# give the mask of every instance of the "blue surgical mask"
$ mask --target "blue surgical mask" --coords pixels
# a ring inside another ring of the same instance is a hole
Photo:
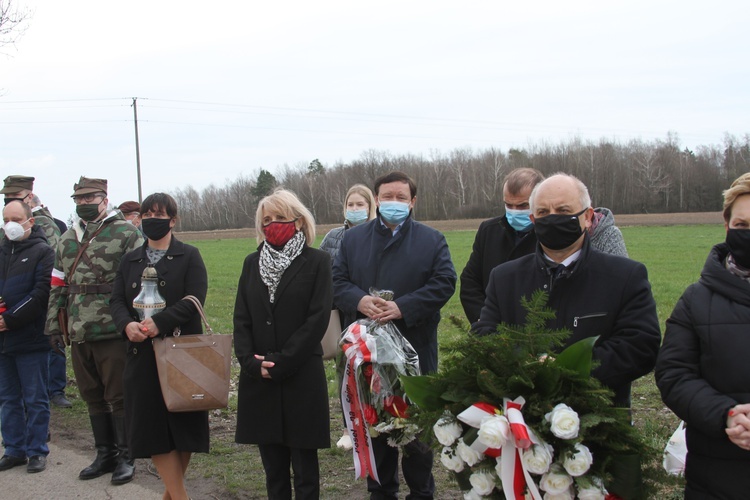
[[[522,210],[506,209],[506,218],[510,226],[518,232],[523,232],[528,230],[532,224],[530,217],[531,211],[530,209]]]
[[[364,209],[358,210],[346,210],[345,215],[346,220],[352,225],[355,226],[363,222],[367,221],[368,217],[368,211]]]
[[[384,221],[390,224],[395,225],[401,224],[409,216],[410,208],[409,203],[394,201],[381,201],[380,203],[379,210],[380,214]]]

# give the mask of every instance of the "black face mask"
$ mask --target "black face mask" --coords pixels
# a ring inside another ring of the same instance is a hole
[[[151,218],[142,219],[141,226],[143,232],[150,240],[157,241],[162,239],[169,233],[171,229],[170,225],[171,219]]]
[[[585,209],[576,214],[551,214],[541,218],[535,218],[534,223],[534,230],[537,236],[538,240],[543,246],[552,250],[562,250],[574,244],[582,234],[582,231],[578,217],[584,213],[587,209]]]
[[[729,247],[730,252],[735,262],[742,267],[746,269],[750,269],[750,230],[746,229],[728,229],[726,237],[726,242]]]
[[[25,198],[11,198],[8,197],[4,198],[4,204],[6,205],[11,202],[14,201],[19,201],[24,202]]]

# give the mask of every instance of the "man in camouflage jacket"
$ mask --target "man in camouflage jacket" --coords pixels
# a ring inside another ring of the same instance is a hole
[[[42,205],[38,197],[33,192],[34,177],[18,175],[12,175],[5,178],[3,187],[0,191],[4,196],[5,205],[14,200],[20,201],[28,205],[31,209],[36,226],[40,227],[50,247],[55,251],[61,235],[60,230],[48,209]],[[67,381],[66,362],[66,356],[64,346],[60,348],[51,350],[48,355],[49,383],[48,387],[50,402],[56,406],[70,409],[72,405],[65,396],[65,389]]]
[[[112,319],[109,304],[112,286],[122,255],[143,245],[143,238],[135,227],[127,222],[119,211],[107,212],[107,180],[82,177],[74,186],[73,196],[80,220],[63,234],[57,248],[47,319],[46,331],[53,346],[59,344],[66,327],[71,345],[72,363],[81,396],[87,404],[97,452],[94,462],[79,473],[79,479],[91,479],[112,471],[112,484],[123,484],[132,480],[135,468],[128,454],[124,423],[123,374],[126,358],[126,346]],[[63,309],[67,314],[66,326],[60,324],[59,309]],[[79,250],[88,244],[78,260]]]

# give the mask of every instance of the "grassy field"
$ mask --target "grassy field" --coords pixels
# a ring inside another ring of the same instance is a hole
[[[622,227],[630,257],[647,265],[662,328],[674,305],[686,287],[697,279],[711,245],[724,239],[724,228],[719,224],[660,227]],[[214,498],[265,498],[264,477],[259,457],[254,447],[236,445],[233,441],[235,401],[231,401],[229,410],[212,413],[212,452],[208,455],[197,455],[189,472],[189,490],[199,493],[212,490],[197,486],[208,481],[224,492]],[[209,278],[209,290],[205,309],[214,331],[229,334],[232,330],[232,314],[238,278],[245,255],[255,250],[255,239],[194,240],[190,242],[200,249],[207,266]],[[634,421],[655,447],[662,449],[678,420],[662,403],[651,374],[636,382],[633,394]],[[320,452],[322,496],[326,498],[362,498],[366,496],[364,481],[354,481],[350,453],[334,448]],[[648,463],[644,474],[659,486],[660,498],[682,498],[682,479],[666,476],[659,462]],[[469,257],[475,231],[451,231],[445,233],[458,275]],[[457,291],[442,311],[443,319],[438,336],[442,340],[465,333],[447,320],[451,315],[464,318]],[[328,362],[329,390],[331,397],[332,445],[340,437],[342,429],[339,406],[335,393],[335,377],[332,362]],[[438,498],[458,498],[459,494],[438,461],[435,467],[439,493]],[[83,403],[76,400],[75,410],[85,419]]]

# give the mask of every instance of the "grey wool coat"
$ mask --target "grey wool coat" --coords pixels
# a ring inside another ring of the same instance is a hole
[[[276,292],[274,303],[270,302],[268,289],[261,279],[259,267],[259,251],[246,256],[239,281],[234,314],[234,336],[235,352],[241,366],[238,394],[238,408],[236,442],[252,444],[272,444],[304,449],[326,448],[330,446],[330,435],[327,384],[322,357],[321,341],[328,326],[332,301],[331,266],[328,252],[306,247],[284,272]],[[261,377],[261,361],[255,358],[256,353],[275,363],[269,370],[271,379]]]

